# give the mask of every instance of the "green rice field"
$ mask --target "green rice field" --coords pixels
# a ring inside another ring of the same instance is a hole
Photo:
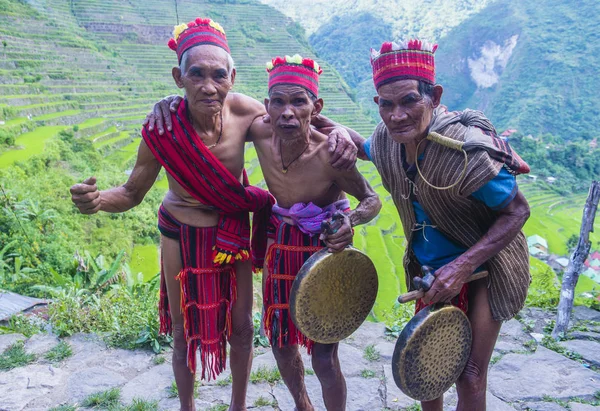
[[[18,161],[24,161],[35,155],[42,153],[46,142],[57,135],[59,131],[64,130],[66,126],[45,126],[37,128],[33,131],[22,134],[16,140],[16,149],[8,150],[0,154],[0,167],[6,167]]]

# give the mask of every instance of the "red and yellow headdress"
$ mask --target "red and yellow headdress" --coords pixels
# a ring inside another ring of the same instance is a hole
[[[277,57],[271,60],[273,61],[267,63],[267,71],[269,74],[269,79],[268,86],[270,91],[272,87],[278,84],[289,84],[301,86],[311,93],[316,97],[318,96],[318,88],[319,76],[322,72],[320,66],[313,59],[303,58],[297,54],[293,56]]]
[[[186,50],[199,45],[213,45],[223,48],[228,54],[230,51],[224,30],[220,24],[208,18],[196,18],[195,20],[186,24],[184,23],[174,27],[173,36],[168,42],[168,46],[177,53],[179,63],[181,63],[181,57]]]
[[[371,63],[373,71],[373,80],[377,90],[381,85],[400,79],[411,79],[420,80],[430,84],[435,84],[435,67],[434,54],[437,49],[437,44],[432,44],[415,39],[411,39],[399,43],[391,42],[384,42],[379,52],[375,50],[371,49]]]

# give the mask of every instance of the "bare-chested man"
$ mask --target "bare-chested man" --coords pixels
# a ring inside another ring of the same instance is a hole
[[[297,330],[289,314],[289,296],[292,283],[303,263],[315,252],[325,246],[332,251],[339,251],[352,242],[353,226],[367,222],[374,218],[381,208],[380,199],[355,167],[345,171],[333,168],[328,148],[328,137],[310,128],[311,120],[318,116],[323,106],[323,100],[318,97],[318,77],[321,70],[315,62],[297,55],[293,57],[277,58],[268,65],[269,77],[269,98],[264,101],[270,121],[255,121],[250,128],[250,138],[254,143],[266,183],[277,202],[273,207],[268,233],[267,257],[263,277],[264,324],[282,377],[292,395],[298,410],[312,410],[313,406],[308,396],[304,382],[304,368],[297,345],[306,346],[312,355],[312,366],[321,384],[324,403],[328,410],[344,410],[346,403],[346,387],[337,355],[338,344],[320,344],[309,340]],[[343,224],[334,235],[321,234],[321,222],[329,219],[336,213],[343,215]],[[351,194],[360,201],[356,209],[351,211],[344,192]],[[161,103],[170,106],[171,111],[178,109],[179,99],[169,97]]]
[[[376,216],[381,207],[380,199],[355,166],[349,171],[336,170],[329,163],[330,157],[327,146],[327,137],[310,127],[311,119],[319,114],[323,106],[323,100],[318,97],[318,77],[321,71],[316,63],[296,56],[275,59],[269,65],[269,99],[264,100],[271,123],[255,122],[250,129],[266,183],[277,202],[274,206],[270,224],[267,262],[263,276],[264,324],[282,377],[293,397],[298,410],[313,410],[304,383],[304,369],[297,345],[305,345],[312,354],[312,366],[321,383],[324,402],[327,410],[345,410],[346,388],[337,355],[338,344],[320,344],[309,340],[296,329],[289,314],[289,294],[293,280],[306,259],[320,248],[326,245],[332,251],[339,251],[352,242],[353,226],[367,222]],[[344,223],[334,235],[319,235],[321,222],[331,217],[335,213],[341,213]],[[350,210],[344,191],[361,201],[354,210]]]
[[[244,171],[244,147],[251,124],[261,122],[265,111],[263,105],[244,95],[229,92],[235,82],[235,72],[224,32],[220,25],[207,19],[197,19],[187,25],[177,26],[169,46],[178,54],[179,66],[173,68],[173,77],[178,87],[185,89],[186,99],[175,113],[171,114],[172,130],[163,136],[145,126],[135,166],[127,182],[122,186],[98,192],[94,176],[71,187],[72,199],[82,213],[111,212],[125,212],[140,203],[157,178],[161,167],[166,168],[169,188],[159,212],[159,228],[161,232],[162,277],[161,292],[161,331],[174,334],[173,367],[182,410],[195,410],[193,389],[196,366],[196,348],[200,347],[202,376],[214,377],[225,368],[226,340],[230,343],[230,359],[233,382],[230,410],[246,410],[245,398],[251,364],[253,328],[251,319],[252,295],[251,265],[249,259],[249,231],[248,210],[259,216],[272,199],[267,192],[247,185]],[[336,134],[336,152],[343,151],[346,146]]]

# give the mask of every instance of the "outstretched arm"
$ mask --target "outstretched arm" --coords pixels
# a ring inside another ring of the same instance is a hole
[[[143,140],[142,139],[138,152],[136,163],[131,173],[127,182],[122,186],[102,191],[98,191],[95,177],[88,178],[83,183],[77,184],[71,187],[72,200],[82,214],[93,214],[99,211],[114,213],[124,212],[134,207],[140,203],[155,181],[161,168],[161,166]]]
[[[369,222],[378,214],[382,206],[381,200],[365,178],[364,178],[355,167],[351,171],[345,172],[339,172],[339,176],[334,183],[343,191],[359,200],[357,207],[344,216],[343,224],[335,234],[323,234],[321,238],[332,252],[340,251],[346,246],[352,242],[352,227]]]

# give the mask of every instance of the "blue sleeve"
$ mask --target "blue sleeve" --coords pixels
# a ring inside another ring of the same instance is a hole
[[[371,137],[369,137],[369,138],[365,140],[363,144],[363,148],[367,157],[370,161],[372,161],[371,152],[370,154],[371,144]]]
[[[503,166],[497,176],[472,194],[473,197],[485,204],[493,210],[500,210],[507,206],[514,198],[518,191],[515,175],[510,174]]]

